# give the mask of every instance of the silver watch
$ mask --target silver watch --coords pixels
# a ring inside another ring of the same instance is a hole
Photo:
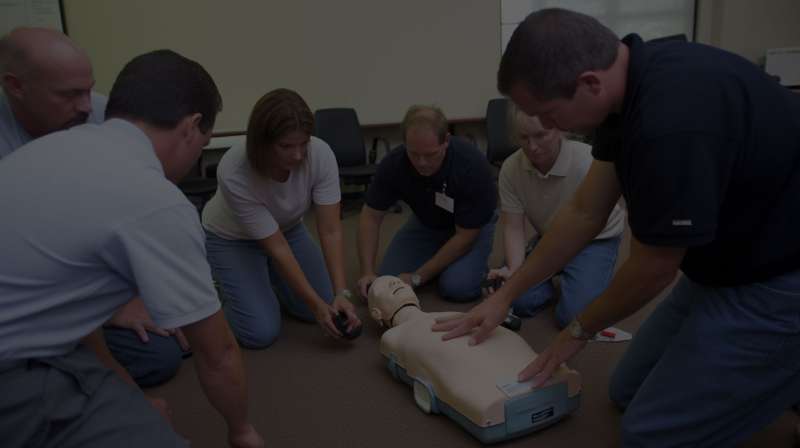
[[[585,340],[587,341],[594,338],[595,334],[593,333],[586,332],[577,318],[576,318],[571,321],[567,327],[569,334],[574,338],[580,340]]]
[[[353,294],[350,290],[345,288],[345,289],[340,290],[337,296],[342,296],[347,299],[350,300],[353,298]]]
[[[411,281],[411,285],[414,289],[415,288],[419,287],[422,283],[422,279],[420,275],[416,273],[412,273],[410,277]]]

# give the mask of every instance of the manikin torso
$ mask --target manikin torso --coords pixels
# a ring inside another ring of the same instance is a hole
[[[442,341],[442,333],[433,332],[431,328],[436,318],[461,315],[455,312],[426,313],[421,310],[412,289],[394,277],[381,277],[375,282],[382,281],[375,289],[370,291],[370,309],[373,317],[385,317],[377,320],[392,327],[382,335],[379,351],[386,357],[395,361],[411,377],[429,384],[435,392],[437,399],[445,402],[478,426],[485,427],[504,422],[504,404],[511,397],[498,386],[515,383],[518,373],[537,356],[529,345],[517,334],[503,327],[497,327],[483,343],[473,346],[468,345],[469,337],[462,337],[446,341]],[[544,387],[557,383],[566,382],[569,397],[580,393],[580,377],[578,373],[562,365],[551,380]],[[532,390],[532,385],[527,385],[521,390],[517,387],[516,395]]]

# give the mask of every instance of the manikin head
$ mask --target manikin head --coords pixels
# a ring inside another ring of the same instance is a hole
[[[0,81],[16,119],[33,138],[84,123],[92,111],[91,92],[94,82],[91,64],[86,53],[64,34],[54,30],[42,28],[16,28],[0,40]]]
[[[402,308],[409,306],[420,308],[420,304],[418,299],[411,286],[407,284],[397,277],[388,275],[376,278],[370,287],[368,294],[368,305],[371,317],[379,323],[391,328],[394,324],[392,320],[396,313]]]

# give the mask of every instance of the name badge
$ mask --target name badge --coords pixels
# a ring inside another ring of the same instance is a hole
[[[448,196],[442,192],[435,192],[435,204],[439,207],[451,213],[455,212],[454,211],[454,199]]]

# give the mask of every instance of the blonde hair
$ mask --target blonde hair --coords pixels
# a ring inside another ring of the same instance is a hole
[[[432,129],[437,137],[439,143],[444,143],[447,137],[449,125],[446,117],[443,112],[439,107],[431,105],[413,105],[407,110],[402,123],[403,136],[404,140],[409,129],[413,127],[423,126]]]

